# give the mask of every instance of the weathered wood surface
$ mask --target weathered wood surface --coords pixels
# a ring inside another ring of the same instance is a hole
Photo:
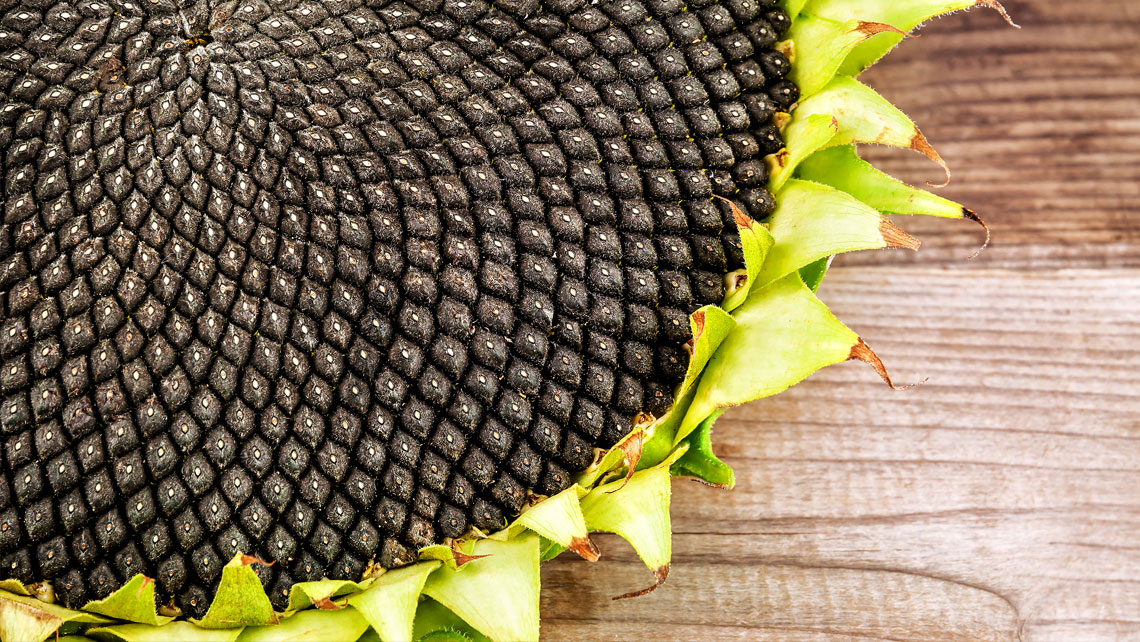
[[[975,11],[933,23],[867,77],[920,123],[956,173],[946,194],[977,209],[993,227],[996,242],[978,260],[965,262],[982,236],[966,223],[913,219],[899,221],[927,243],[922,253],[876,253],[840,259],[820,295],[879,352],[900,382],[930,381],[914,390],[892,393],[864,364],[834,366],[787,393],[727,414],[716,427],[717,451],[738,471],[737,489],[723,492],[686,482],[674,485],[674,570],[663,588],[643,599],[613,602],[608,598],[652,581],[629,547],[613,536],[598,536],[603,560],[593,565],[565,556],[543,568],[545,640],[1016,640],[1070,642],[1140,639],[1140,4],[1132,0],[1010,0],[1004,3],[1024,29],[1012,32],[993,12]],[[939,171],[916,155],[874,150],[876,163],[915,182],[940,179]]]

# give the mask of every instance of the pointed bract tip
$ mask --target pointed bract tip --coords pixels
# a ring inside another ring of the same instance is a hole
[[[946,179],[944,183],[940,184],[926,183],[933,188],[942,188],[948,186],[951,181],[951,172],[946,162],[942,159],[938,153],[921,132],[916,130],[910,144],[911,148],[921,153],[931,160],[939,164],[945,172]]]
[[[917,251],[921,245],[921,241],[906,232],[897,226],[888,219],[883,216],[879,228],[880,233],[887,248],[901,248]]]
[[[926,379],[914,384],[910,384],[902,386],[896,386],[893,382],[886,367],[881,360],[865,342],[862,338],[859,338],[858,343],[853,346],[849,355],[848,360],[857,360],[862,361],[872,366],[884,382],[893,390],[906,390],[925,383]]]
[[[587,537],[574,537],[567,548],[589,562],[596,562],[600,556],[600,551],[596,545]]]
[[[891,32],[903,35],[905,37],[911,37],[911,34],[889,24],[877,22],[860,21],[854,30],[861,33],[867,37],[871,37],[880,33]]]
[[[480,555],[470,555],[461,550],[461,549],[457,542],[453,542],[451,547],[453,558],[457,569],[472,561],[488,557],[490,556],[486,554]]]
[[[693,330],[693,335],[691,341],[695,344],[700,338],[703,333],[706,319],[706,313],[702,310],[698,310],[691,315],[691,318],[695,327]]]
[[[702,485],[717,489],[724,490],[730,490],[734,488],[734,484],[718,484],[707,481],[698,477],[686,477],[689,479]]]
[[[315,601],[314,604],[319,610],[342,610],[346,606],[335,602],[329,597],[324,597]]]
[[[56,597],[52,583],[46,580],[25,586],[35,599],[51,604],[55,604]]]
[[[276,562],[276,560],[271,562],[266,562],[257,557],[243,554],[240,557],[240,563],[244,566],[249,566],[256,563],[269,567],[273,566]]]
[[[752,228],[754,221],[749,217],[731,200],[719,195],[714,195],[714,197],[728,204],[732,212],[734,219],[737,225],[748,229]]]
[[[705,311],[699,310],[692,314],[690,318],[693,326],[693,330],[691,338],[682,345],[690,358],[694,355],[697,343],[704,330],[705,320]]]
[[[1006,22],[1011,26],[1020,30],[1021,26],[1013,22],[1010,16],[1004,7],[996,0],[976,0],[975,6],[983,6],[991,8],[999,12]]]
[[[614,493],[624,489],[632,477],[641,458],[645,434],[644,430],[639,430],[632,433],[616,447],[622,451],[624,463],[627,469],[622,485],[608,493]]]
[[[669,564],[665,565],[655,569],[654,568],[655,584],[640,590],[613,597],[612,600],[616,601],[619,600],[641,597],[653,592],[665,582],[669,573]]]
[[[153,583],[153,579],[149,577],[144,575],[143,577],[143,581],[136,593],[135,598],[136,600],[141,599],[143,591],[145,590],[147,586]]]
[[[985,240],[981,247],[976,250],[974,254],[970,256],[967,260],[972,260],[978,257],[988,246],[991,240],[991,230],[981,217],[973,211],[967,208],[963,207],[963,217],[973,221],[981,225],[985,232]]]

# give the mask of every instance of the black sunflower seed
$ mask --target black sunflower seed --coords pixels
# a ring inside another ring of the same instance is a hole
[[[255,3],[234,12],[159,2],[117,14],[97,2],[66,0],[49,9],[3,8],[0,85],[10,107],[0,111],[6,213],[0,248],[0,577],[51,579],[67,607],[105,596],[138,571],[155,578],[162,597],[196,618],[205,613],[225,561],[239,551],[277,563],[254,567],[280,609],[292,582],[323,577],[357,578],[372,558],[389,567],[414,561],[416,548],[478,528],[494,531],[519,512],[529,493],[554,494],[627,431],[638,412],[665,413],[688,365],[689,313],[725,297],[724,274],[744,266],[732,211],[710,196],[728,196],[756,220],[773,213],[764,158],[783,146],[772,116],[799,100],[786,57],[774,49],[791,21],[769,1],[725,0],[582,3],[305,3],[283,10]]]

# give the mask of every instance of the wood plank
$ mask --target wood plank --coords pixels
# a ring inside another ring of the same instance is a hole
[[[765,640],[1118,640],[1140,635],[1140,382],[1140,270],[1086,270],[1033,273],[880,267],[837,269],[820,295],[877,350],[901,381],[930,380],[910,391],[891,392],[862,363],[837,365],[782,395],[732,411],[716,425],[716,450],[737,470],[738,487],[729,493],[679,481],[674,488],[675,549],[673,572],[664,587],[644,599],[612,602],[607,598],[650,582],[649,573],[620,539],[602,535],[603,560],[592,565],[564,556],[544,568],[545,640],[621,640],[742,639]]]
[[[911,116],[951,166],[954,180],[940,193],[978,211],[995,231],[992,248],[967,267],[1026,267],[1034,269],[1066,267],[1120,267],[1140,265],[1140,59],[1135,46],[1140,40],[1140,4],[1130,0],[1094,0],[1078,3],[1007,0],[1003,2],[1023,29],[1011,30],[994,11],[978,9],[933,21],[865,75],[865,80]],[[924,241],[924,251],[916,255],[907,252],[869,253],[846,258],[847,264],[880,264],[890,262],[959,264],[975,250],[982,235],[971,224],[918,218],[898,222]],[[942,181],[942,170],[916,153],[867,146],[864,155],[889,172],[914,184]]]

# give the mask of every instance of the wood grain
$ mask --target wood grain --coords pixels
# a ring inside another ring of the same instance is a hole
[[[1078,3],[1008,0],[1005,4],[1024,30],[1012,32],[993,12],[975,11],[935,21],[867,77],[917,120],[956,172],[945,194],[980,211],[995,231],[995,244],[977,260],[965,262],[982,236],[965,223],[919,219],[897,221],[927,243],[920,253],[882,252],[841,258],[820,296],[885,359],[897,381],[927,383],[910,391],[892,392],[862,363],[835,366],[780,396],[732,411],[716,425],[716,450],[737,470],[738,486],[729,492],[678,481],[674,494],[674,566],[667,584],[646,598],[614,602],[609,598],[652,581],[627,544],[613,536],[597,536],[604,555],[596,565],[565,556],[543,567],[543,631],[545,640],[760,640],[764,641],[979,640],[1062,642],[1140,640],[1140,5],[1132,0],[1089,0]],[[940,179],[938,169],[912,154],[876,149],[867,154],[890,172],[915,182]]]
[[[980,9],[937,19],[865,75],[865,79],[910,115],[920,126],[954,171],[951,185],[940,193],[978,211],[994,229],[995,243],[972,266],[1023,269],[1091,267],[1140,267],[1140,230],[1136,218],[1140,190],[1140,4],[1132,0],[1088,0],[1080,2],[1056,2],[1048,0],[1008,0],[1003,3],[1024,29],[1010,30],[994,11]],[[867,253],[849,259],[848,264],[878,264],[903,261],[925,265],[959,263],[976,249],[981,232],[952,222],[920,218],[903,224],[926,244],[919,255]],[[942,170],[916,153],[868,147],[864,155],[885,170],[912,183],[943,182]]]

